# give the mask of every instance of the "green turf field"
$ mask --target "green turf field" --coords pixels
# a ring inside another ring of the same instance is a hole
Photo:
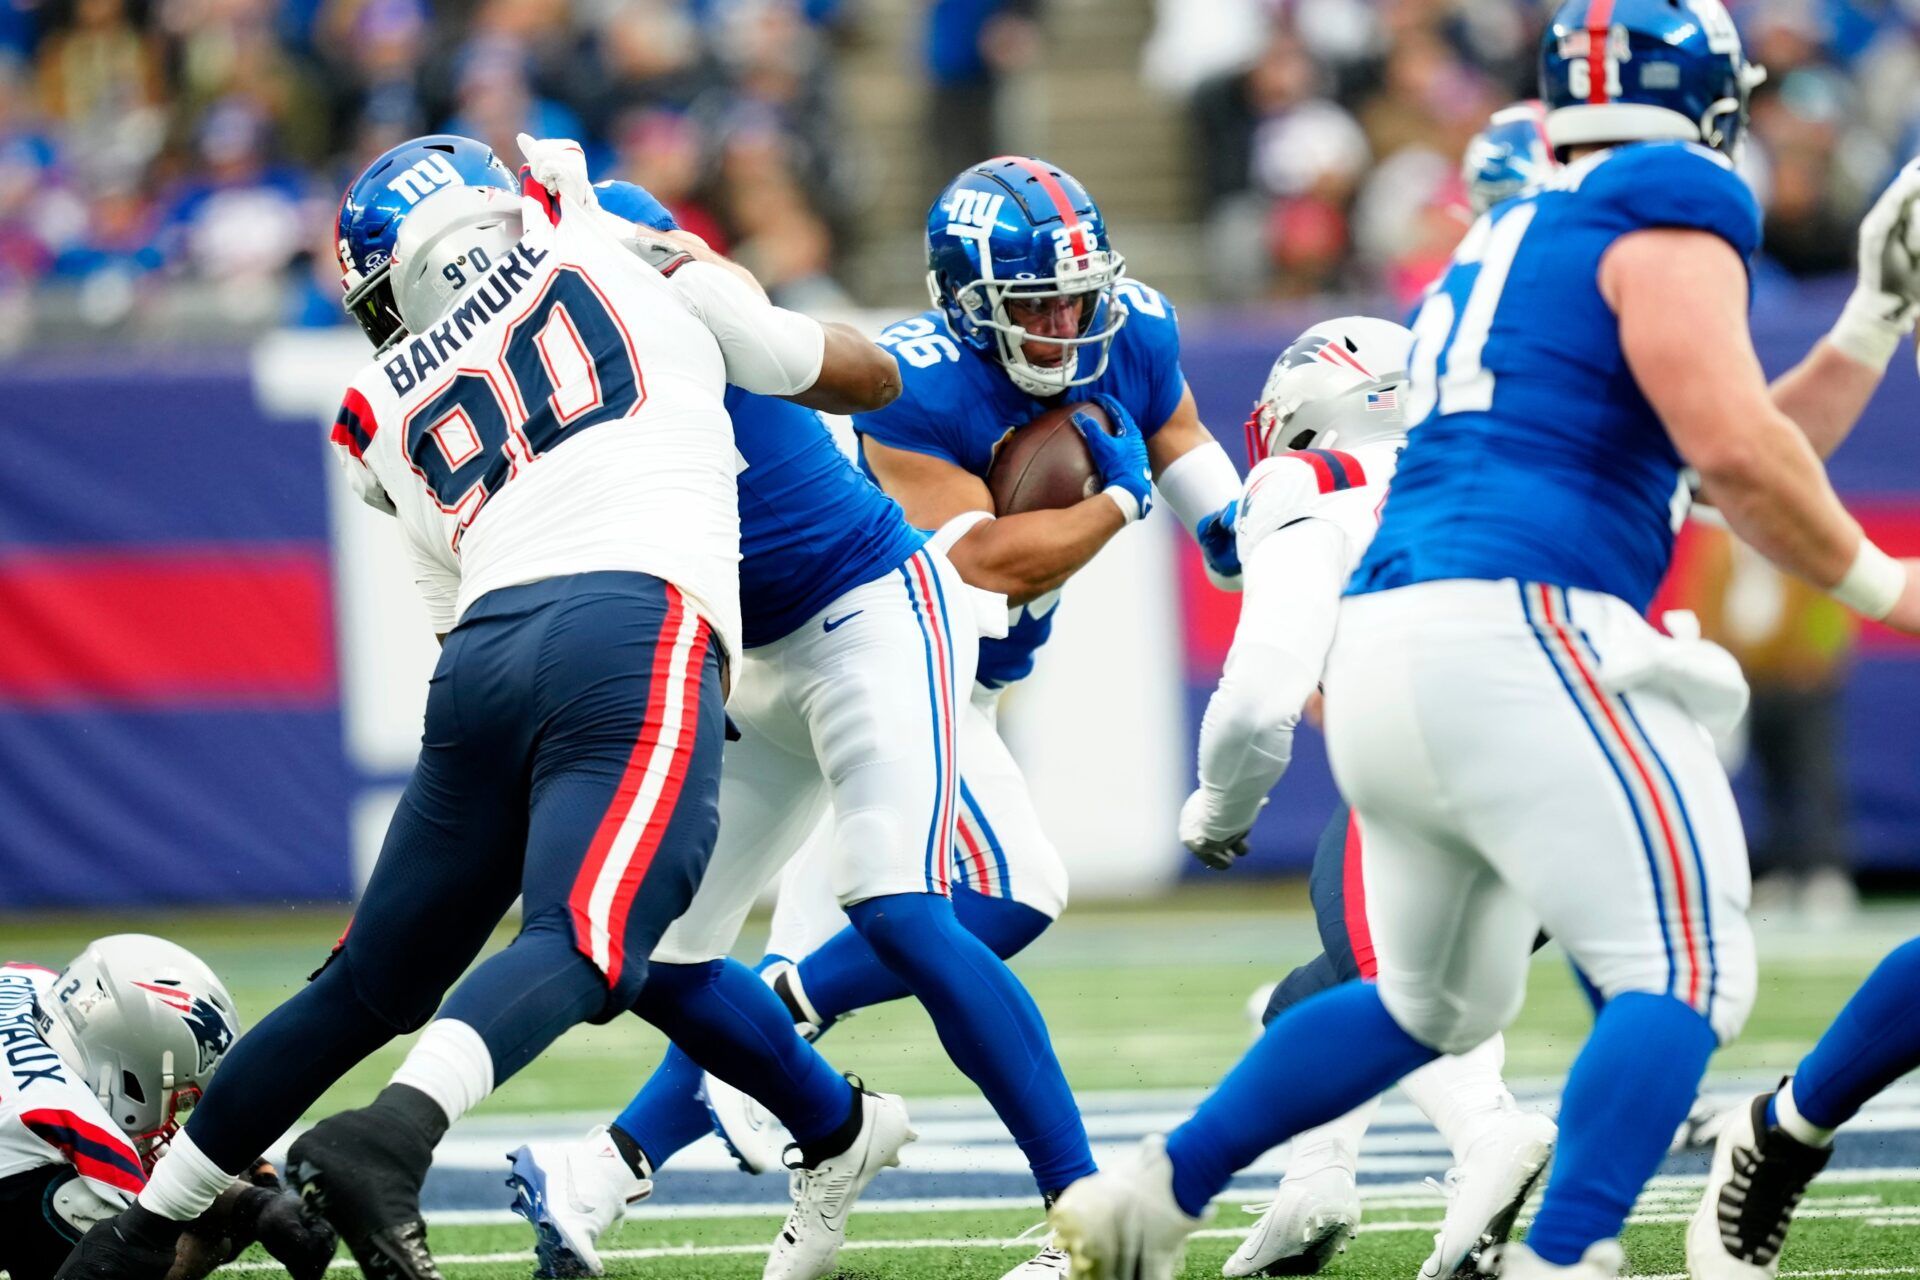
[[[1150,907],[1079,907],[1015,964],[1047,1015],[1069,1077],[1081,1091],[1184,1090],[1179,1106],[1218,1077],[1248,1042],[1243,1007],[1249,990],[1310,956],[1317,945],[1297,888],[1213,881]],[[197,951],[225,975],[248,1020],[291,992],[325,952],[343,921],[339,912],[298,911],[241,917],[181,915],[169,920],[0,916],[0,938],[8,955],[58,965],[93,934],[135,927],[166,933]],[[1881,954],[1920,928],[1911,909],[1881,909],[1845,931],[1823,934],[1763,921],[1760,1003],[1742,1041],[1723,1055],[1715,1071],[1752,1078],[1788,1069]],[[1896,1147],[1898,1169],[1848,1172],[1821,1185],[1785,1256],[1787,1275],[1920,1275],[1920,1167],[1920,1141]],[[1003,1206],[923,1213],[902,1202],[854,1218],[842,1275],[867,1280],[991,1280],[1024,1256],[1032,1242],[1008,1243],[1038,1220],[1037,1208],[1010,1198]],[[484,1105],[483,1126],[611,1115],[659,1056],[661,1039],[631,1019],[610,1027],[578,1029]],[[651,1216],[643,1205],[609,1242],[610,1274],[681,1279],[757,1276],[780,1215],[778,1209],[714,1206]],[[866,1012],[837,1029],[822,1047],[835,1063],[913,1101],[972,1092],[947,1063],[922,1013],[904,1003]],[[1354,1277],[1412,1277],[1426,1253],[1441,1200],[1409,1179],[1370,1189],[1364,1233],[1330,1273]],[[1555,951],[1536,961],[1527,1008],[1509,1038],[1509,1075],[1547,1083],[1563,1072],[1588,1025],[1587,1009]],[[530,1272],[527,1234],[515,1224],[435,1222],[431,1235],[451,1277],[521,1276]],[[1665,1179],[1643,1200],[1627,1241],[1635,1273],[1670,1274],[1681,1270],[1680,1223],[1697,1199],[1697,1179]],[[1236,1192],[1192,1249],[1187,1275],[1212,1276],[1250,1221]],[[315,1109],[320,1112],[368,1100],[405,1049],[397,1044],[352,1074]]]

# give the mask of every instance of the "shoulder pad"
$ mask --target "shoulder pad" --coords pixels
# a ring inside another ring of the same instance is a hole
[[[1267,536],[1290,523],[1313,514],[1326,496],[1361,488],[1369,483],[1362,461],[1353,454],[1335,450],[1297,450],[1271,457],[1258,464],[1248,477],[1236,523],[1239,546],[1243,557]]]
[[[1611,151],[1579,182],[1582,193],[1590,200],[1600,202],[1624,222],[1623,230],[1656,227],[1676,227],[1706,231],[1727,240],[1745,259],[1759,247],[1762,215],[1752,190],[1722,154],[1690,142],[1657,142],[1628,145]]]

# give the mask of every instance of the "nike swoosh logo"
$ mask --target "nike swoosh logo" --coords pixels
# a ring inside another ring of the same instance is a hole
[[[860,614],[865,610],[857,610],[836,619],[830,618],[823,620],[823,629],[825,633],[830,633]]]

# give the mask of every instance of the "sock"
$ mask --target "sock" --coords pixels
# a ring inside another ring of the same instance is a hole
[[[910,992],[906,981],[887,967],[859,931],[850,927],[833,936],[799,963],[796,976],[814,1010],[820,1015],[821,1025],[859,1009],[907,996]],[[953,911],[961,926],[1001,959],[1013,956],[1039,936],[1052,922],[1052,917],[1014,900],[988,896],[961,886],[953,886]]]
[[[407,1085],[430,1098],[440,1106],[449,1125],[462,1117],[493,1090],[492,1059],[487,1045],[473,1028],[455,1019],[441,1018],[432,1023],[391,1078],[391,1083]]]
[[[1806,1119],[1794,1099],[1792,1083],[1790,1079],[1769,1099],[1766,1111],[1766,1119],[1769,1124],[1779,1128],[1805,1145],[1813,1147],[1826,1147],[1831,1145],[1836,1129],[1815,1125]]]
[[[692,965],[654,964],[633,1010],[666,1033],[695,1064],[768,1107],[801,1145],[823,1138],[841,1127],[853,1102],[852,1090],[818,1052],[798,1035],[784,1005],[758,976],[735,960]],[[649,1146],[648,1153],[665,1158]]]
[[[1403,1031],[1388,1013],[1374,984],[1346,983],[1300,1003],[1276,1018],[1194,1114],[1167,1137],[1166,1150],[1174,1169],[1173,1190],[1182,1210],[1199,1218],[1236,1173],[1266,1151],[1294,1135],[1347,1114],[1438,1054]]]
[[[1792,1078],[1792,1101],[1798,1115],[1810,1125],[1823,1130],[1837,1130],[1869,1100],[1901,1076],[1920,1065],[1920,1020],[1913,1012],[1920,1004],[1920,938],[1896,948],[1877,966],[1798,1067]]]
[[[503,1084],[568,1029],[603,1012],[609,997],[604,975],[575,947],[564,906],[527,919],[511,944],[476,967],[457,985],[438,1013],[441,1019],[463,1023],[476,1033],[490,1054],[493,1087]]]
[[[634,1177],[642,1181],[650,1181],[655,1167],[642,1146],[632,1137],[615,1124],[608,1130],[610,1139]]]
[[[1004,963],[981,939],[960,925],[951,903],[937,894],[911,893],[875,897],[848,907],[848,915],[879,958],[907,986],[926,1009],[950,1058],[981,1090],[1025,1154],[1040,1191],[1057,1190],[1096,1170],[1080,1115],[1034,1001]],[[821,993],[809,982],[808,989],[818,1002]]]
[[[1578,1262],[1592,1243],[1617,1237],[1638,1195],[1662,1163],[1676,1129],[1689,1113],[1717,1039],[1708,1021],[1684,1002],[1665,995],[1629,991],[1613,997],[1602,1007],[1590,1036],[1569,1073],[1562,1100],[1555,1165],[1541,1209],[1526,1240],[1542,1259],[1562,1267]]]
[[[184,1224],[200,1217],[235,1180],[239,1173],[224,1171],[203,1153],[189,1132],[177,1133],[155,1166],[145,1188],[139,1193],[138,1202],[141,1207],[164,1218]]]
[[[847,1151],[857,1139],[864,1121],[864,1111],[857,1092],[848,1084],[852,1104],[841,1124],[831,1132],[810,1140],[798,1143],[802,1165],[809,1168],[817,1167],[821,1162]]]
[[[1481,1045],[1461,1055],[1442,1057],[1403,1078],[1399,1086],[1442,1135],[1458,1163],[1477,1139],[1515,1109],[1514,1099],[1503,1081],[1504,1038],[1497,1034]]]
[[[712,1122],[699,1096],[704,1071],[678,1044],[670,1044],[665,1057],[611,1126],[617,1143],[624,1136],[642,1151],[652,1170],[662,1167],[673,1155],[712,1131]]]
[[[397,1035],[398,1028],[360,998],[346,953],[335,957],[306,985],[239,1038],[189,1119],[185,1132],[213,1167],[237,1172],[249,1168],[340,1076]]]
[[[1351,1111],[1329,1122],[1301,1132],[1293,1137],[1285,1174],[1288,1179],[1300,1178],[1333,1167],[1343,1167],[1351,1173],[1357,1168],[1360,1144],[1380,1105],[1380,1097],[1376,1095]]]

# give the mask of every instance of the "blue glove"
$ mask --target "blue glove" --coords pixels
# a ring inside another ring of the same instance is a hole
[[[1122,509],[1128,523],[1145,516],[1151,507],[1152,486],[1144,438],[1131,414],[1112,396],[1102,393],[1090,398],[1105,411],[1117,434],[1111,434],[1092,416],[1083,412],[1074,414],[1073,422],[1085,440],[1103,487]]]
[[[629,182],[610,180],[596,184],[594,189],[604,210],[628,221],[658,231],[678,230],[677,222],[661,202],[643,187]]]
[[[1210,575],[1217,583],[1237,579],[1243,571],[1238,550],[1236,524],[1238,504],[1237,498],[1217,511],[1202,518],[1193,531]]]

